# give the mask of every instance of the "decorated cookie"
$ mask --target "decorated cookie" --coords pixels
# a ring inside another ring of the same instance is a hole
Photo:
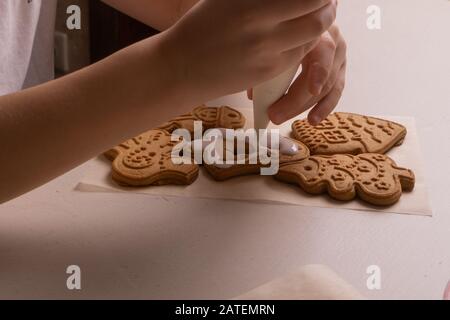
[[[292,126],[293,132],[293,137],[307,145],[313,155],[351,154],[355,155],[363,153],[385,153],[393,147],[401,144],[406,136],[407,132],[405,127],[394,122],[371,117],[348,113],[333,113],[317,126],[311,126],[307,120],[295,121]]]
[[[367,202],[376,205],[391,205],[398,201],[403,191],[411,191],[414,187],[415,182],[414,173],[410,170],[398,167],[393,160],[384,155],[378,154],[362,154],[357,156],[349,155],[319,156],[313,156],[305,160],[294,163],[290,163],[282,166],[276,178],[281,181],[299,185],[305,191],[312,194],[319,194],[327,192],[332,197],[338,200],[350,200],[357,196]]]
[[[219,128],[238,129],[244,127],[246,120],[244,116],[238,111],[228,106],[214,107],[201,106],[196,108],[190,113],[186,115],[180,116],[158,127],[159,129],[163,129],[171,133],[175,130],[183,128],[189,130],[193,135],[194,131],[194,121],[202,121],[203,129],[205,131],[214,128]]]
[[[203,105],[196,108],[188,114],[180,116],[165,123],[157,128],[171,133],[177,129],[185,129],[189,131],[193,139],[194,129],[194,121],[202,121],[203,132],[209,129],[215,128],[238,129],[243,128],[246,121],[245,117],[238,111],[228,106],[216,107],[208,107]],[[117,152],[114,148],[105,152],[104,154],[108,159],[113,160],[115,157]],[[126,141],[121,145],[127,145],[130,141]]]
[[[177,142],[171,142],[171,136],[167,131],[156,129],[147,132],[137,137],[123,143],[112,150],[108,154],[113,161],[112,168],[112,178],[119,183],[124,185],[133,186],[168,185],[188,185],[194,182],[198,175],[199,170],[198,166],[194,164],[190,165],[184,164],[177,165],[172,162],[172,151]]]
[[[236,146],[235,146],[233,154],[224,148],[225,159],[232,159],[233,164],[204,164],[204,166],[207,171],[215,180],[220,181],[227,180],[239,176],[261,174],[261,168],[269,168],[272,164],[262,164],[258,155],[258,151],[255,147],[251,149],[247,142],[246,147],[245,154],[241,155],[240,157],[245,159],[245,164],[239,164],[238,160],[239,156]],[[274,152],[278,152],[279,162],[279,166],[303,160],[309,157],[309,150],[306,146],[299,142],[285,137],[280,137],[280,142],[278,151],[262,147],[264,151],[269,157],[273,155]],[[253,157],[254,161],[250,161]]]

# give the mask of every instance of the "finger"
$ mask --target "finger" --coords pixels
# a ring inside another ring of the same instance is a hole
[[[345,72],[346,68],[346,63],[344,60],[344,63],[338,68],[335,69],[339,71],[333,71],[327,83],[319,96],[314,96],[311,100],[306,103],[306,105],[308,109],[313,107],[315,106],[322,100],[332,91],[336,84],[339,78],[343,71]],[[344,72],[344,76],[345,78],[345,74]]]
[[[327,82],[333,68],[337,48],[335,42],[329,33],[327,32],[322,35],[319,43],[306,57],[308,68],[308,85],[310,93],[315,96],[319,96],[321,93],[323,88]]]
[[[341,70],[335,85],[328,95],[321,100],[311,111],[308,116],[308,120],[310,124],[314,126],[319,124],[321,122],[335,109],[339,102],[343,92],[345,85],[345,81],[346,69],[344,64]]]
[[[304,105],[313,98],[308,89],[308,80],[307,76],[308,72],[307,65],[303,65],[303,69],[299,77],[294,81],[286,95],[270,107],[268,111],[269,117],[273,123],[280,124],[302,113],[309,108]],[[283,53],[284,58],[288,60],[298,61],[302,61],[305,56],[318,45],[320,40],[317,39],[310,42],[306,45]]]
[[[247,96],[249,100],[253,100],[253,89],[248,89],[247,92]]]
[[[342,38],[339,27],[335,24],[333,24],[328,30],[328,31],[331,35],[334,38],[332,39],[338,40],[336,39]]]
[[[278,101],[269,108],[268,113],[270,119],[273,123],[278,125],[302,113],[308,109],[306,103],[311,100],[312,96],[309,91],[307,86],[308,80],[306,76],[309,70],[305,70],[294,82],[285,96],[284,96]]]
[[[283,22],[278,25],[273,32],[273,39],[274,43],[281,51],[285,51],[296,48],[316,39],[320,37],[324,32],[328,30],[335,20],[336,16],[336,2],[333,0],[332,2],[318,10],[296,19]]]
[[[319,95],[315,95],[313,100],[314,100],[312,104],[310,103],[309,105],[315,104],[324,97],[331,91],[335,84],[342,67],[346,62],[346,44],[342,36],[338,41],[336,52],[334,58],[332,69],[324,86],[323,86]]]
[[[280,58],[284,63],[283,62],[284,69],[295,64],[296,65],[301,61],[302,61],[305,56],[318,44],[318,40],[314,40],[307,44],[298,48],[284,52],[281,54]],[[247,96],[249,100],[253,100],[253,88],[247,90]]]
[[[339,38],[335,39],[335,42],[337,46],[336,50],[333,64],[334,64],[333,68],[330,74],[330,79],[332,84],[334,84],[344,64],[345,64],[346,67],[347,46],[345,40],[341,37],[343,36],[339,36]]]
[[[346,67],[346,50],[345,45],[340,44],[338,47],[332,69],[327,82],[323,87],[319,96],[313,96],[308,87],[309,83],[309,79],[306,75],[310,74],[308,63],[304,66],[306,69],[294,83],[285,97],[273,106],[274,110],[269,109],[269,116],[274,123],[279,124],[292,118],[311,108],[328,95],[335,86],[339,76]]]
[[[290,65],[296,64],[304,60],[307,55],[318,45],[319,41],[319,39],[315,39],[315,40],[309,42],[304,45],[281,53],[280,58],[285,64]]]
[[[333,67],[328,80],[321,93],[319,96],[312,96],[312,95],[307,88],[308,83],[305,79],[305,74],[309,74],[308,64],[304,65],[306,69],[294,83],[285,97],[284,97],[270,108],[269,109],[269,116],[273,123],[280,124],[300,114],[316,105],[320,101],[326,98],[329,93],[333,90],[338,80],[338,77],[343,76],[345,81],[346,59],[346,44],[342,37],[340,37],[336,51]]]

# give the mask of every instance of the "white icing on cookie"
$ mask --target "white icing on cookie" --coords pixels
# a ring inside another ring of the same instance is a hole
[[[299,145],[292,140],[285,137],[280,137],[280,143],[279,147],[280,151],[281,154],[291,156],[297,155],[300,151]]]
[[[235,164],[214,164],[214,167],[221,169],[227,169],[231,168],[235,166]]]
[[[280,154],[289,156],[293,156],[299,153],[300,152],[300,148],[298,144],[291,139],[281,136],[279,138],[279,146],[278,146]],[[271,136],[268,132],[267,140],[267,144],[269,148],[273,150],[271,139]]]
[[[270,154],[272,152],[287,156],[292,156],[297,155],[300,151],[300,146],[296,142],[291,139],[281,136],[279,137],[278,150],[274,150],[274,146],[272,144],[271,134],[268,131],[266,141],[264,142],[268,146],[260,145],[258,149],[256,145],[252,145],[247,149],[253,150],[252,155],[256,160],[258,157],[258,150],[266,154]],[[236,155],[235,150],[228,150],[225,145],[215,149],[214,153],[218,153],[214,156],[218,161],[218,163],[213,163],[214,166],[221,169],[228,169],[236,165],[236,163],[226,163],[226,160],[233,160],[238,158],[238,155]],[[252,143],[253,144],[257,144],[258,142],[254,142],[250,140],[248,136],[239,136],[237,143],[242,143],[244,137],[246,144]],[[209,141],[203,140],[201,144],[204,150],[214,141]],[[222,133],[222,137],[226,137],[225,130],[227,129],[218,129]],[[222,148],[225,147],[225,150]]]

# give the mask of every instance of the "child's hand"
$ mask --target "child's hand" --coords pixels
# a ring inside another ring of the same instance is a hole
[[[336,17],[336,0],[276,0],[202,0],[173,27],[161,35],[164,53],[171,67],[171,73],[181,88],[177,88],[187,100],[200,102],[249,88],[273,78],[304,58],[316,45],[322,34],[329,29]]]
[[[305,58],[302,63],[304,71],[291,87],[287,95],[282,98],[269,109],[269,115],[272,121],[277,124],[282,123],[296,116],[313,107],[308,117],[309,121],[312,125],[316,125],[329,115],[337,105],[341,97],[345,84],[346,62],[346,43],[337,26],[333,25],[321,38],[319,43]]]

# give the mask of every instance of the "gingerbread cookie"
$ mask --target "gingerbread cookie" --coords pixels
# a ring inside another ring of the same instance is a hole
[[[281,181],[297,184],[305,191],[312,194],[319,194],[327,192],[332,197],[338,200],[349,201],[357,196],[367,202],[376,205],[391,205],[398,201],[403,191],[411,191],[414,187],[415,182],[414,173],[410,170],[398,167],[394,161],[385,155],[377,154],[362,154],[357,156],[349,155],[319,156],[313,156],[303,161],[292,163],[282,166],[276,178]]]
[[[172,162],[172,151],[178,142],[171,142],[171,136],[167,131],[156,129],[147,132],[135,138],[129,140],[118,146],[109,152],[109,156],[113,159],[112,170],[112,178],[119,183],[124,185],[131,186],[168,185],[168,184],[179,185],[187,185],[193,183],[196,179],[200,168],[194,164],[181,164],[177,165]]]
[[[203,133],[208,129],[217,128],[239,129],[244,127],[246,120],[244,116],[238,111],[228,106],[216,107],[208,107],[203,105],[196,108],[188,114],[180,116],[165,123],[157,128],[171,133],[178,129],[184,129],[189,130],[193,139],[194,131],[194,121],[202,121]],[[111,162],[116,156],[117,152],[114,148],[103,153]],[[128,141],[121,144],[124,145],[128,145]]]
[[[355,155],[363,153],[385,153],[393,147],[401,144],[406,136],[407,132],[405,127],[394,122],[371,117],[348,113],[333,113],[317,126],[311,126],[307,120],[295,121],[292,126],[293,132],[293,137],[307,145],[313,155],[351,154]]]
[[[239,176],[260,174],[262,168],[269,168],[271,164],[263,165],[259,159],[256,148],[251,148],[246,142],[246,149],[243,158],[245,158],[245,164],[239,164],[238,159],[239,157],[237,152],[236,143],[233,153],[229,152],[224,148],[225,159],[232,159],[233,164],[203,164],[208,173],[217,181],[224,181]],[[309,149],[301,143],[285,137],[280,137],[279,150],[279,166],[284,165],[289,163],[301,161],[309,157]],[[269,156],[276,150],[269,149],[262,147]],[[253,157],[253,161],[249,160]]]
[[[158,127],[171,133],[177,129],[187,129],[193,136],[194,130],[194,121],[202,121],[203,129],[205,131],[214,128],[219,128],[238,129],[244,127],[246,120],[244,116],[238,111],[228,106],[214,107],[201,106],[196,108],[190,113],[176,118]]]

